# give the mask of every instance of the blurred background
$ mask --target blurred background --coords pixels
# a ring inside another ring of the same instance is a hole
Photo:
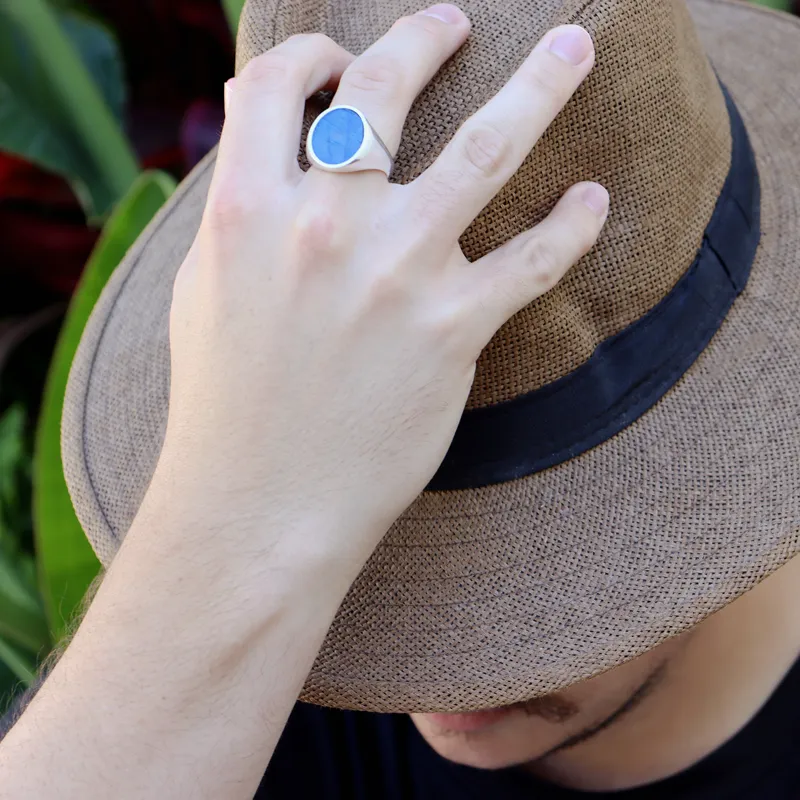
[[[41,661],[62,638],[99,566],[75,518],[64,481],[59,452],[61,405],[70,364],[91,308],[123,254],[188,171],[217,143],[223,119],[222,86],[233,70],[233,35],[244,0],[0,0],[0,714],[12,696],[30,681]],[[757,0],[761,5],[800,13],[800,0]]]

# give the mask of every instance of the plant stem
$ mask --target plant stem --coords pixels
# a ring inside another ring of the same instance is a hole
[[[10,19],[16,24],[28,43],[62,107],[63,112],[115,199],[122,197],[138,175],[139,169],[136,157],[96,84],[70,41],[63,31],[52,9],[45,0],[0,0]]]

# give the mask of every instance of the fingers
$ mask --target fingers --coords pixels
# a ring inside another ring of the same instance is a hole
[[[606,220],[609,200],[607,191],[597,183],[579,183],[569,189],[544,221],[531,230],[519,235],[488,255],[464,267],[463,278],[469,298],[467,304],[475,309],[475,314],[483,315],[486,323],[475,326],[481,331],[488,331],[488,337],[478,345],[482,348],[500,327],[511,317],[534,300],[554,287],[572,266],[594,246]]]
[[[297,162],[305,99],[320,89],[334,87],[354,57],[327,37],[320,34],[304,34],[292,37],[276,47],[250,61],[237,77],[234,90],[228,91],[226,120],[217,161],[217,171],[239,165],[256,181],[295,179],[302,174]]]
[[[534,146],[590,71],[594,63],[594,48],[589,34],[579,26],[569,25],[554,29],[547,34],[500,92],[464,124],[433,165],[411,185],[412,196],[422,207],[424,215],[436,228],[458,237],[516,171]]]
[[[388,33],[356,59],[345,71],[332,104],[354,106],[364,114],[392,154],[396,153],[406,117],[416,97],[451,55],[464,43],[469,31],[469,22],[463,13],[453,5],[439,4],[417,14],[399,19]]]

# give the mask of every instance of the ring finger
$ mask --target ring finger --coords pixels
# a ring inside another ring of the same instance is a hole
[[[453,5],[439,3],[424,11],[398,20],[386,34],[357,58],[344,72],[331,106],[347,105],[355,107],[362,112],[393,155],[397,152],[405,120],[416,97],[438,71],[447,59],[464,43],[469,31],[469,23],[465,15]]]

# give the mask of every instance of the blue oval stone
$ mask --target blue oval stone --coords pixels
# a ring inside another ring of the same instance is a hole
[[[342,108],[334,108],[327,112],[319,121],[314,131],[312,139],[312,149],[317,158],[325,164],[336,165],[349,161],[355,154],[361,146],[364,139],[364,127],[360,117],[353,110]]]

